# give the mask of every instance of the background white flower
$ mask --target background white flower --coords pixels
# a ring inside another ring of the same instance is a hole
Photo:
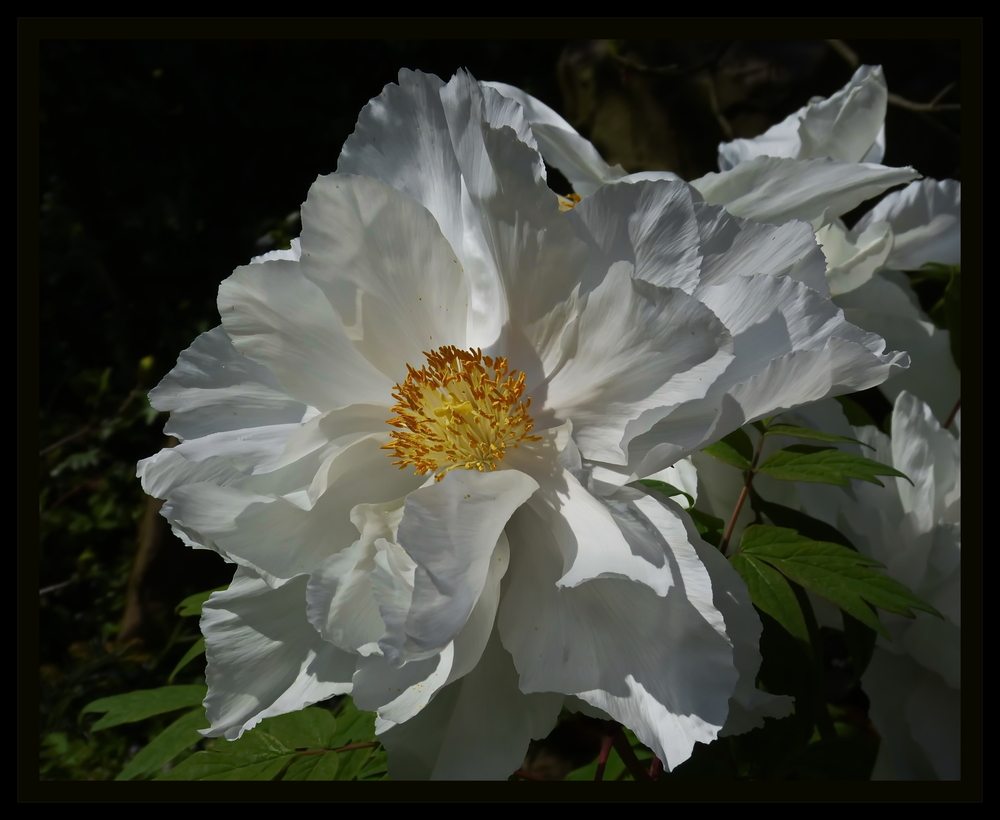
[[[960,436],[942,427],[926,404],[904,391],[896,399],[892,417],[892,439],[872,427],[850,428],[838,408],[804,408],[797,417],[810,424],[823,417],[825,430],[854,437],[875,448],[863,454],[899,469],[913,480],[913,486],[901,478],[887,479],[884,488],[858,481],[844,489],[796,484],[803,511],[842,530],[861,552],[885,564],[887,573],[941,612],[944,620],[919,612],[914,620],[890,613],[879,613],[893,640],[878,638],[874,656],[862,679],[862,687],[871,700],[870,715],[883,739],[873,779],[959,779],[960,770],[960,650],[961,546],[960,529],[961,477]]]
[[[168,428],[182,443],[140,463],[139,474],[179,536],[191,546],[215,550],[238,566],[232,586],[206,603],[202,624],[207,641],[210,733],[236,737],[261,720],[350,690],[360,708],[376,710],[393,777],[506,777],[520,763],[529,739],[547,734],[569,694],[626,724],[672,768],[723,729],[744,730],[788,709],[787,701],[754,690],[759,624],[741,582],[721,556],[704,544],[680,507],[623,484],[776,409],[877,384],[906,363],[904,354],[885,354],[883,340],[850,326],[822,292],[824,261],[808,224],[762,225],[732,217],[675,180],[602,187],[567,213],[561,212],[520,105],[460,73],[449,82],[404,70],[363,112],[333,174],[316,181],[303,208],[300,244],[239,269],[219,288],[221,326],[199,337],[150,397],[155,408],[173,411]],[[468,435],[498,408],[499,434]],[[425,447],[433,433],[448,439],[451,455]],[[511,387],[498,357],[524,376]]]

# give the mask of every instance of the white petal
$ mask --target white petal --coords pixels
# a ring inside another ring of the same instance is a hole
[[[911,168],[889,168],[874,164],[846,163],[828,159],[797,160],[784,158],[759,157],[721,173],[711,173],[691,183],[708,203],[722,206],[735,215],[763,222],[779,224],[795,218],[812,222],[840,215],[893,186],[911,181],[920,175]]]
[[[860,66],[846,86],[828,99],[809,105],[803,115],[799,130],[801,142],[800,158],[826,157],[847,162],[881,162],[884,145],[884,124],[888,94],[887,88],[881,67]],[[883,143],[880,147],[877,140],[882,132]]]
[[[509,564],[509,545],[502,533],[491,558],[484,588],[467,622],[452,642],[437,655],[423,660],[411,661],[397,668],[380,655],[374,655],[360,663],[354,678],[354,700],[361,708],[378,710],[381,719],[399,723],[409,720],[438,695],[440,689],[471,672],[479,662],[494,626],[500,591],[500,584]]]
[[[530,739],[545,737],[556,723],[564,696],[552,693],[524,694],[518,689],[516,670],[494,631],[477,666],[470,673],[441,690],[437,697],[414,717],[397,725],[383,723],[379,738],[389,753],[389,771],[392,779],[477,780],[505,780],[522,764]]]
[[[419,203],[377,180],[343,174],[320,177],[312,186],[303,208],[302,272],[321,289],[339,317],[358,351],[394,383],[404,381],[407,363],[418,368],[424,363],[423,351],[444,345],[466,348],[465,332],[469,299],[461,264],[432,215]]]
[[[755,138],[741,138],[719,145],[718,160],[720,171],[728,171],[741,163],[761,156],[776,157],[799,158],[801,149],[801,139],[799,135],[799,129],[802,118],[807,109],[803,107]]]
[[[379,647],[393,665],[435,655],[451,642],[466,623],[486,584],[494,547],[511,514],[532,495],[539,485],[535,480],[515,470],[481,473],[454,469],[441,480],[407,495],[397,541],[416,564],[411,608],[401,632],[389,625]]]
[[[639,182],[632,184],[606,186],[581,202],[567,215],[581,237],[593,248],[592,257],[588,264],[593,266],[599,282],[614,263],[624,260],[633,263],[636,277],[661,286],[679,288],[690,293],[698,283],[701,260],[699,249],[699,227],[693,208],[690,186],[683,182]]]
[[[570,124],[552,109],[536,98],[513,86],[494,82],[483,82],[482,85],[494,88],[502,94],[515,100],[522,106],[525,118],[530,124],[540,152],[547,163],[558,169],[573,186],[574,190],[582,197],[589,197],[606,183],[617,181],[626,175],[619,165],[609,166],[590,142],[576,132]]]
[[[884,337],[889,348],[908,351],[912,364],[908,370],[897,373],[880,388],[892,402],[905,389],[929,404],[940,422],[946,420],[960,397],[961,377],[952,357],[948,331],[938,329],[923,315],[905,275],[883,271],[862,287],[836,297],[836,304],[843,308],[847,321]]]
[[[163,514],[172,523],[200,533],[205,542],[234,560],[261,573],[285,579],[312,572],[326,559],[351,545],[356,537],[349,523],[351,510],[356,504],[389,502],[403,497],[421,483],[422,479],[394,467],[379,446],[384,438],[368,437],[348,447],[324,467],[328,489],[306,510],[288,498],[229,487],[217,487],[207,484],[187,485],[176,490],[164,506]]]
[[[801,281],[824,296],[829,294],[825,259],[810,225],[800,221],[792,221],[779,226],[765,224],[733,216],[722,208],[704,203],[695,203],[694,207],[704,256],[699,283],[702,287],[722,284],[736,277],[761,273],[773,276],[786,276]]]
[[[866,230],[873,223],[884,221],[890,224],[895,235],[893,250],[886,263],[887,267],[899,270],[914,270],[928,262],[955,265],[960,265],[961,203],[961,184],[954,180],[939,181],[925,179],[912,183],[902,190],[892,192],[861,218],[852,230],[854,236]]]
[[[703,396],[731,360],[728,332],[704,304],[680,290],[661,288],[629,277],[626,262],[615,264],[602,284],[590,294],[578,324],[578,340],[574,356],[549,381],[545,407],[553,409],[559,418],[573,420],[574,438],[584,456],[606,462],[625,464],[629,439],[647,430],[672,405]]]
[[[890,226],[883,222],[874,223],[853,238],[838,224],[834,222],[819,229],[816,234],[828,262],[827,274],[831,291],[835,294],[844,293],[859,287],[871,279],[877,270],[883,267],[893,248],[893,234]]]
[[[712,742],[725,720],[737,678],[730,643],[702,614],[713,609],[710,586],[675,584],[663,598],[643,585],[622,579],[597,579],[572,588],[558,587],[562,564],[559,549],[545,525],[534,512],[523,508],[514,515],[507,529],[512,555],[508,582],[497,618],[503,644],[512,654],[523,692],[555,691],[572,694],[601,709],[633,730],[671,768],[688,758],[695,742]]]
[[[271,372],[266,367],[243,355],[235,348],[223,327],[219,326],[199,336],[190,347],[181,354],[176,365],[149,394],[150,403],[156,410],[172,412],[164,432],[184,441],[215,433],[300,423],[308,410],[307,405],[290,397]]]
[[[305,598],[306,578],[296,579],[275,590],[250,571],[239,568],[228,590],[214,593],[204,605],[201,625],[206,641],[208,695],[205,700],[206,711],[212,727],[203,734],[235,739],[263,718],[295,711],[338,694],[350,692],[356,657],[343,652],[323,640],[306,619]]]
[[[220,287],[218,304],[223,324],[237,349],[245,355],[268,367],[289,394],[324,411],[357,403],[376,404],[386,402],[392,391],[392,382],[376,370],[359,354],[345,334],[340,321],[318,287],[303,277],[298,262],[273,261],[240,267]]]

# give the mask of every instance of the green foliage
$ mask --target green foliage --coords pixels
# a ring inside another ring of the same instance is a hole
[[[193,660],[201,655],[205,652],[205,641],[204,637],[199,637],[192,645],[181,659],[175,666],[168,678],[168,683],[173,683],[177,674]]]
[[[603,781],[622,780],[635,781],[618,752],[613,747],[607,759],[602,779]],[[654,756],[652,751],[638,740],[634,733],[622,725],[621,730],[640,763],[648,771]],[[598,765],[598,756],[593,761],[571,772],[564,778],[568,781],[594,781]]]
[[[876,422],[869,412],[859,403],[853,399],[847,396],[839,396],[834,398],[841,406],[849,424],[854,427],[873,426],[878,426]]]
[[[198,730],[208,728],[209,724],[203,707],[199,707],[184,714],[157,736],[134,756],[117,776],[115,780],[127,780],[152,774],[161,769],[185,750],[200,742],[202,737]]]
[[[753,446],[749,437],[741,428],[724,437],[719,441],[703,449],[703,452],[723,462],[741,469],[750,469],[753,457]]]
[[[714,546],[719,547],[722,538],[725,522],[721,519],[694,508],[687,510],[702,539]]]
[[[787,580],[776,570],[754,555],[737,552],[728,559],[746,583],[752,601],[759,609],[772,617],[795,638],[809,644],[809,635],[800,605]]]
[[[764,500],[751,485],[750,492],[750,498],[753,509],[769,518],[775,526],[793,529],[812,540],[819,541],[833,542],[852,550],[858,551],[850,540],[834,527],[803,512],[772,502]]]
[[[790,529],[755,525],[745,530],[740,547],[741,554],[755,557],[768,563],[788,578],[830,600],[856,619],[888,638],[888,633],[865,601],[886,610],[911,618],[915,617],[911,609],[919,609],[941,617],[934,608],[914,595],[902,584],[872,568],[882,564],[837,544],[813,541]]]
[[[203,604],[208,600],[212,593],[224,590],[228,588],[227,586],[222,586],[215,589],[197,593],[186,598],[177,605],[177,613],[182,616],[200,616],[202,613]]]
[[[662,494],[668,497],[672,497],[682,495],[686,498],[688,507],[693,507],[695,500],[691,495],[666,482],[648,479],[644,479],[637,482],[646,487]]]
[[[819,431],[804,427],[787,424],[776,424],[765,428],[764,435],[776,435],[789,436],[798,438],[831,442],[856,443],[874,449],[859,440]]]
[[[193,754],[168,771],[157,776],[157,780],[378,780],[387,779],[387,755],[374,738],[374,714],[357,710],[350,699],[345,699],[337,715],[322,707],[311,707],[292,713],[266,719],[235,741],[216,740],[211,748]],[[160,735],[150,746],[161,742]]]
[[[200,704],[206,695],[207,686],[199,684],[170,686],[152,690],[141,690],[99,699],[85,706],[81,712],[81,716],[91,712],[107,712],[91,727],[94,732],[124,723],[136,722],[153,716]]]
[[[803,445],[794,445],[771,454],[758,468],[757,472],[782,480],[816,482],[847,486],[850,478],[860,479],[881,486],[885,486],[875,476],[884,475],[901,477],[911,481],[906,475],[890,466],[859,456],[832,448]]]

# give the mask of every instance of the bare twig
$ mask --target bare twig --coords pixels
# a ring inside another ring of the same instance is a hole
[[[942,111],[957,111],[961,109],[960,103],[950,103],[942,104],[938,102],[949,90],[954,87],[954,83],[947,85],[930,103],[915,103],[892,93],[888,93],[888,102],[898,107],[919,113],[928,113]]]
[[[826,41],[834,50],[837,54],[843,58],[851,68],[857,68],[860,63],[858,56],[843,40],[835,39],[827,39]]]

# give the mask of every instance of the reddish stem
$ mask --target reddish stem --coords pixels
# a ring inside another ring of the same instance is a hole
[[[596,781],[602,781],[607,762],[614,740],[614,734],[608,733],[602,738],[602,744],[594,779]]]
[[[961,400],[959,399],[950,414],[944,425],[945,429],[949,429],[957,413],[960,408]]]

